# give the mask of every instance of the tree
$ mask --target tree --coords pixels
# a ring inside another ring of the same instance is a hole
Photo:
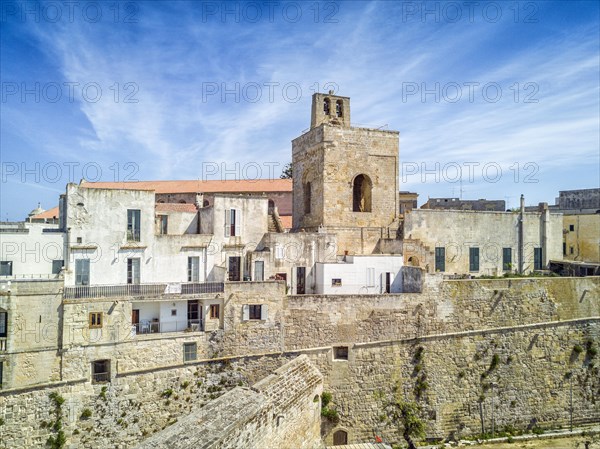
[[[417,448],[412,438],[423,438],[425,435],[425,427],[418,415],[420,410],[418,404],[411,402],[407,402],[400,400],[396,400],[388,405],[389,419],[390,417],[391,422],[397,426],[400,433],[402,433],[403,437],[408,444],[409,449],[417,449]]]
[[[280,179],[291,179],[292,177],[293,172],[292,171],[292,163],[290,162],[283,167],[281,175],[280,174]]]

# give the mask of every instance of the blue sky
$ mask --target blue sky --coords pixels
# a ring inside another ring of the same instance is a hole
[[[0,220],[22,220],[39,201],[45,209],[56,205],[66,183],[86,177],[91,180],[220,179],[267,177],[274,162],[276,178],[291,157],[291,141],[309,127],[311,94],[332,89],[351,98],[352,123],[400,131],[400,189],[419,192],[421,205],[429,196],[504,199],[514,208],[523,192],[527,203],[553,202],[559,191],[600,186],[599,2],[199,2],[79,2],[71,8],[62,2],[3,2],[0,26],[1,136]]]

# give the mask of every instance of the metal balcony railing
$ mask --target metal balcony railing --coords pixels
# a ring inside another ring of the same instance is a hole
[[[64,299],[77,299],[84,298],[88,299],[112,297],[141,297],[171,295],[186,295],[210,293],[220,293],[224,291],[224,283],[218,282],[206,282],[202,283],[172,283],[150,284],[133,284],[78,286],[66,286],[64,289]]]
[[[92,379],[93,383],[103,383],[110,382],[110,373],[108,372],[103,372],[101,373],[93,373],[92,375]]]
[[[132,325],[132,327],[136,334],[150,334],[157,333],[180,332],[192,332],[203,331],[203,320],[195,319],[197,320],[189,320],[186,322],[171,322],[149,321],[141,321],[140,323]]]

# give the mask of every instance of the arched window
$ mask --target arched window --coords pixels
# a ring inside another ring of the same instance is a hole
[[[333,444],[334,446],[341,445],[347,445],[348,441],[348,434],[346,431],[342,430],[337,430],[333,435]]]
[[[274,201],[270,199],[268,201],[268,214],[272,214],[274,213],[275,205]]]
[[[336,116],[338,117],[342,117],[343,115],[343,107],[342,102],[341,100],[337,100],[336,103]]]
[[[331,108],[330,105],[330,100],[329,98],[325,98],[324,100],[323,109],[325,115],[330,115]]]
[[[359,174],[354,180],[353,185],[353,212],[371,212],[371,195],[372,185],[369,177],[363,174]]]
[[[210,204],[208,200],[203,200],[203,207],[209,207]]]
[[[306,214],[310,214],[311,212],[311,198],[312,194],[311,189],[311,184],[310,182],[306,182],[303,187],[304,191],[304,213]]]

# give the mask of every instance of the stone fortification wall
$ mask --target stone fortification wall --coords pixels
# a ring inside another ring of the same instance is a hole
[[[320,402],[319,397],[322,392],[322,376],[305,354],[285,364],[273,373],[250,388],[237,387],[200,409],[186,416],[176,424],[146,440],[140,445],[138,449],[181,448],[231,448],[250,447],[289,449],[315,448],[321,446],[320,429]]]

